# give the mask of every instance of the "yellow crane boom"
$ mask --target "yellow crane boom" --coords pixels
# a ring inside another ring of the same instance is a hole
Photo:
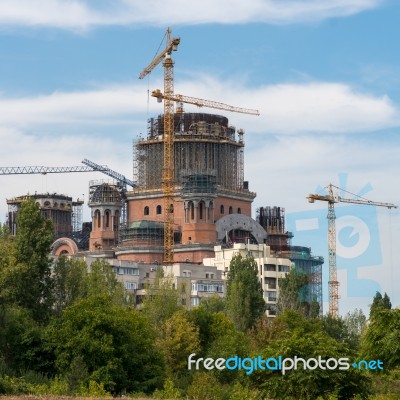
[[[163,147],[164,151],[162,184],[164,199],[164,263],[169,264],[173,263],[174,239],[173,225],[174,225],[173,207],[174,184],[174,166],[173,133],[174,111],[174,104],[172,100],[166,99],[164,102],[164,128]],[[159,54],[152,61],[139,75],[139,79],[143,78],[148,74],[162,61],[164,69],[164,92],[169,96],[173,96],[174,91],[173,70],[173,61],[171,55],[172,51],[176,51],[180,42],[180,38],[171,38],[171,31],[168,27],[166,37],[166,48]]]
[[[208,100],[188,96],[177,94],[172,95],[167,98],[178,103],[192,104],[200,107],[205,107],[223,110],[233,112],[255,115],[259,116],[260,114],[258,110],[238,107],[228,105],[224,103]],[[161,89],[157,89],[152,91],[151,95],[157,98],[158,102],[161,102],[163,98],[164,100],[168,97],[159,90]]]
[[[329,265],[329,280],[328,284],[329,292],[329,313],[334,317],[338,317],[339,313],[339,306],[338,301],[339,297],[338,292],[339,283],[337,279],[336,250],[336,233],[334,204],[339,202],[355,204],[381,206],[389,209],[393,208],[397,208],[397,206],[391,203],[376,202],[359,197],[358,199],[348,199],[335,194],[333,188],[343,191],[345,191],[332,184],[327,185],[328,195],[310,194],[306,197],[310,203],[314,203],[316,200],[328,202],[328,213],[327,217],[328,221],[328,243]],[[352,193],[346,192],[354,196],[357,196]]]

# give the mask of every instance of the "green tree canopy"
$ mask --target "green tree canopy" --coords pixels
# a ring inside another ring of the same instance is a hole
[[[389,297],[386,292],[383,297],[379,291],[377,291],[373,299],[373,301],[370,308],[370,318],[372,318],[375,313],[382,310],[390,310],[392,307],[392,305]]]
[[[104,384],[106,390],[115,394],[135,391],[150,392],[162,385],[163,365],[162,357],[155,345],[155,336],[146,319],[141,313],[128,307],[115,305],[111,296],[102,294],[78,301],[65,309],[61,319],[61,323],[54,326],[52,333],[53,340],[55,344],[56,364],[59,372],[64,375],[70,373],[70,367],[78,356],[88,374],[88,379]]]
[[[53,229],[51,221],[42,217],[39,207],[33,199],[28,199],[22,203],[18,213],[17,220],[17,230],[15,240],[15,255],[17,267],[13,270],[14,290],[14,299],[15,303],[29,310],[36,321],[44,321],[50,316],[52,303],[51,270],[51,262],[49,255],[53,238]]]
[[[226,285],[226,298],[225,302],[227,315],[232,319],[236,328],[241,331],[245,331],[253,326],[256,320],[264,314],[265,310],[265,303],[263,298],[263,294],[260,282],[258,276],[258,266],[253,257],[243,257],[239,254],[233,257],[230,264]]]

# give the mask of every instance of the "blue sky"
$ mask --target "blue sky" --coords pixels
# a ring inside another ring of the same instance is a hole
[[[326,212],[326,204],[308,204],[304,196],[331,182],[357,194],[369,183],[371,187],[364,196],[377,201],[398,203],[400,100],[400,55],[398,48],[400,5],[396,0],[231,0],[212,1],[152,0],[79,1],[53,0],[0,0],[0,166],[31,165],[72,166],[87,158],[132,177],[132,140],[145,131],[147,118],[163,112],[161,106],[152,98],[148,99],[147,91],[162,87],[162,67],[155,69],[147,80],[138,81],[138,75],[154,56],[168,26],[172,26],[174,36],[181,36],[180,48],[175,54],[175,92],[260,110],[260,117],[235,114],[227,115],[232,125],[246,130],[245,175],[257,196],[253,207],[272,205],[285,206],[288,220],[320,218]],[[364,211],[357,213],[345,228],[341,219],[340,246],[346,267],[339,270],[342,312],[358,307],[366,308],[376,288],[389,293],[395,304],[400,304],[400,294],[396,292],[394,282],[399,281],[399,256],[395,250],[400,238],[399,212],[374,207],[368,212],[373,220],[368,239],[361,221]],[[103,179],[101,173],[60,175],[0,177],[0,222],[7,211],[5,199],[29,192],[61,192],[76,197],[87,196],[89,179]],[[319,232],[304,236],[298,231],[292,243],[312,247],[315,254],[326,257],[326,238]],[[356,246],[367,239],[378,244],[376,257],[359,258]],[[369,279],[370,284],[362,285],[357,279]],[[195,111],[195,107],[187,106],[187,111]],[[349,290],[350,286],[365,289]]]

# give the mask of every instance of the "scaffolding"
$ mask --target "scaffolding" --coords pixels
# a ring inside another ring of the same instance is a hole
[[[82,214],[82,210],[84,202],[83,200],[77,199],[77,200],[72,202],[72,231],[74,232],[78,232],[82,230],[83,218]]]
[[[183,185],[194,172],[202,176],[202,179],[210,178],[209,186],[217,185],[221,190],[240,192],[247,191],[244,185],[244,151],[243,130],[239,130],[237,135],[234,127],[228,125],[228,118],[219,115],[200,113],[184,113],[174,115],[174,146],[175,180],[177,186]],[[148,122],[147,139],[138,138],[134,143],[134,181],[138,183],[138,188],[148,190],[156,190],[161,188],[163,165],[163,116],[161,115],[156,118],[150,118]]]
[[[83,201],[78,200],[74,203],[71,197],[62,194],[50,193],[39,194],[35,193],[34,195],[25,195],[16,197],[11,199],[7,199],[8,209],[7,222],[11,234],[15,235],[17,231],[17,216],[23,202],[29,199],[33,199],[38,205],[43,217],[52,221],[54,230],[55,237],[59,237],[62,235],[69,235],[73,230],[73,212],[74,204],[79,202],[82,207]]]
[[[322,266],[324,262],[323,257],[317,256],[313,256],[311,252],[311,248],[300,246],[290,246],[290,258],[295,266],[295,270],[306,274],[307,278],[307,286],[302,293],[302,302],[313,303],[319,303],[319,314],[322,315],[323,313],[322,284]]]
[[[288,252],[290,247],[290,241],[293,236],[291,232],[285,231],[285,209],[281,207],[267,207],[259,207],[256,212],[256,220],[266,231],[268,235],[267,238],[266,243],[270,248],[273,253],[280,254],[283,252]]]

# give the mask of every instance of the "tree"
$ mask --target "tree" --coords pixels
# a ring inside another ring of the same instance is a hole
[[[390,310],[392,306],[389,296],[385,293],[383,297],[379,291],[377,291],[373,299],[373,301],[370,308],[370,319],[372,318],[375,313],[380,311],[383,310]]]
[[[254,387],[261,390],[266,398],[293,400],[307,400],[316,399],[320,396],[326,400],[331,394],[333,398],[342,399],[350,399],[357,395],[362,399],[366,399],[369,393],[369,379],[355,368],[340,370],[338,368],[331,370],[320,368],[304,370],[301,362],[298,368],[290,370],[283,375],[281,370],[256,370],[249,377]],[[354,354],[345,343],[340,343],[325,333],[321,323],[317,320],[307,319],[294,311],[286,311],[275,319],[281,319],[287,327],[285,337],[272,339],[259,354],[265,359],[272,358],[300,358],[307,360],[312,358],[318,360],[320,356],[322,360],[345,358],[350,358],[350,364]],[[309,364],[315,366],[315,361]]]
[[[155,336],[146,319],[141,313],[126,306],[115,305],[110,295],[103,294],[79,300],[64,310],[61,320],[54,325],[51,334],[55,345],[56,363],[59,373],[65,376],[71,373],[71,366],[79,360],[80,368],[87,372],[88,379],[104,385],[106,390],[115,394],[137,391],[149,393],[162,385],[163,367],[162,357],[155,345]]]
[[[87,296],[110,295],[116,305],[121,305],[133,302],[132,300],[125,290],[122,284],[117,279],[115,274],[112,270],[112,266],[107,262],[103,260],[98,260],[90,265],[90,271],[87,277]]]
[[[183,308],[180,302],[180,294],[177,288],[175,288],[172,276],[164,276],[163,269],[159,267],[156,272],[156,276],[153,284],[148,284],[146,288],[146,294],[144,299],[142,308],[143,312],[149,320],[152,326],[156,329],[158,328],[160,324],[164,322],[171,317],[174,313]]]
[[[258,277],[258,266],[253,257],[243,257],[239,254],[233,257],[231,261],[227,278],[226,303],[226,308],[227,314],[232,320],[236,328],[241,331],[245,331],[253,326],[256,320],[262,316],[265,310],[265,304],[262,289]]]
[[[36,321],[45,321],[49,316],[51,312],[52,300],[51,296],[52,292],[51,285],[51,262],[49,255],[53,238],[53,229],[51,221],[42,217],[39,207],[32,198],[24,201],[21,206],[17,218],[17,231],[15,240],[16,250],[15,256],[17,264],[24,266],[15,270],[14,279],[15,288],[14,299],[16,303],[29,310],[31,314]]]
[[[350,312],[347,313],[344,318],[344,322],[349,332],[353,335],[359,339],[366,324],[366,317],[362,310],[360,309],[355,309],[354,311]]]
[[[74,258],[68,258],[64,256],[60,256],[54,264],[52,277],[53,285],[53,289],[54,309],[57,316],[60,317],[64,309],[72,304],[79,299],[84,298],[88,293],[88,287],[87,266],[84,261]]]
[[[199,353],[200,349],[199,331],[196,325],[189,319],[188,312],[184,310],[180,310],[175,313],[160,326],[161,334],[157,341],[157,344],[160,350],[164,355],[167,371],[172,377],[176,377],[187,372],[187,360],[189,355],[193,353]]]
[[[361,342],[362,355],[367,359],[379,359],[384,362],[384,369],[392,369],[400,366],[400,309],[391,309],[391,303],[387,293],[383,297],[378,291],[373,299],[372,306],[371,304],[369,322],[364,331]]]
[[[277,308],[278,314],[289,309],[299,312],[305,316],[315,317],[319,315],[319,303],[315,301],[309,302],[308,297],[309,285],[307,276],[301,269],[293,268],[286,274],[285,278],[279,279],[279,292],[277,304]]]

